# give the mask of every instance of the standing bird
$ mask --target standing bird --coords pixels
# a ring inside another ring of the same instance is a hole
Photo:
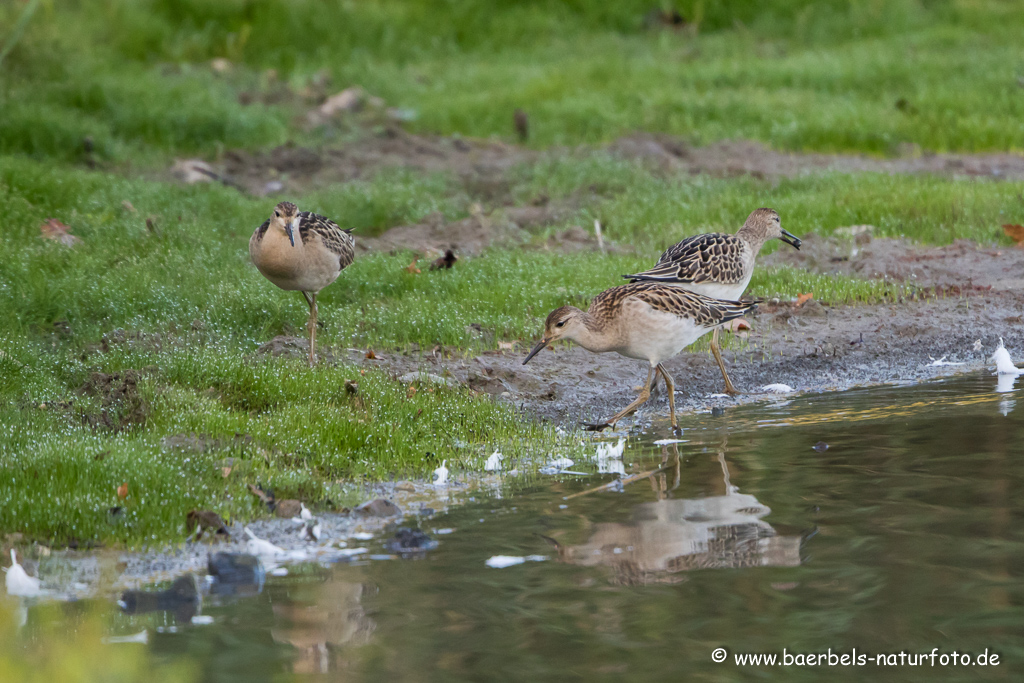
[[[654,268],[637,274],[622,276],[632,282],[659,282],[714,298],[732,301],[738,300],[745,290],[752,276],[757,255],[764,244],[771,239],[778,238],[799,250],[801,245],[801,240],[782,228],[779,214],[771,208],[758,208],[749,215],[744,224],[735,235],[720,233],[699,234],[683,240],[666,250]],[[724,377],[726,394],[735,395],[739,393],[733,386],[728,376],[718,343],[719,330],[716,326],[713,333],[711,349]]]
[[[563,306],[551,312],[546,320],[544,336],[524,360],[524,365],[551,342],[567,338],[596,353],[615,351],[624,356],[648,361],[650,366],[647,382],[637,399],[607,420],[587,427],[597,431],[613,425],[647,401],[658,373],[664,378],[668,392],[672,428],[678,432],[675,408],[673,379],[662,364],[708,332],[733,319],[740,317],[755,307],[756,303],[719,300],[670,285],[656,282],[637,282],[611,288],[595,296],[586,312],[571,306]]]
[[[336,280],[342,270],[354,261],[354,240],[349,229],[344,230],[328,218],[309,212],[299,212],[296,205],[290,202],[281,202],[275,208],[273,215],[253,233],[249,245],[251,259],[261,273],[281,289],[301,291],[310,307],[309,328],[309,360],[311,367],[316,361],[315,348],[317,315],[317,293]]]

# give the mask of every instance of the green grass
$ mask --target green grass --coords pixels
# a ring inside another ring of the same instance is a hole
[[[332,92],[357,83],[394,105],[416,111],[415,130],[511,138],[511,112],[518,106],[530,112],[534,145],[597,143],[637,129],[671,132],[702,143],[725,138],[754,138],[782,148],[890,153],[906,142],[931,150],[1020,149],[1024,138],[1024,98],[1016,81],[1024,69],[1017,28],[1024,18],[1020,4],[998,0],[891,0],[884,2],[679,2],[691,27],[680,31],[643,28],[652,3],[536,0],[510,3],[377,0],[359,3],[303,1],[113,0],[88,4],[59,0],[38,10],[0,69],[0,151],[66,161],[82,160],[82,137],[93,137],[99,158],[125,163],[155,162],[154,152],[203,153],[226,146],[264,147],[290,138],[321,139],[292,125],[292,119],[313,104],[298,95],[319,72],[329,75]],[[239,93],[292,92],[273,104],[243,106]],[[14,26],[23,4],[0,6],[0,26]],[[237,68],[219,77],[207,65],[212,58],[229,58]]]
[[[420,475],[447,460],[450,469],[480,471],[485,457],[495,448],[517,460],[543,456],[555,450],[570,452],[576,447],[555,434],[554,428],[529,421],[508,406],[474,397],[469,390],[424,386],[414,394],[382,371],[327,365],[311,370],[301,361],[264,360],[206,345],[160,353],[118,351],[80,361],[6,338],[0,368],[4,386],[0,404],[0,529],[17,529],[32,538],[59,543],[96,541],[145,542],[185,538],[184,515],[193,508],[215,510],[228,519],[247,519],[265,512],[243,484],[260,482],[274,489],[279,497],[297,497],[320,509],[337,507],[351,482]],[[98,401],[78,391],[93,371],[114,372],[143,367],[138,390],[146,412],[145,425],[130,425],[124,430],[90,427],[83,418],[99,411]],[[203,452],[173,447],[162,439],[179,434],[199,434],[214,442]],[[115,488],[127,481],[128,497],[120,501]],[[345,380],[359,383],[356,396],[346,391]],[[234,458],[233,470],[226,479],[221,471]],[[125,509],[114,518],[107,511],[117,505]]]

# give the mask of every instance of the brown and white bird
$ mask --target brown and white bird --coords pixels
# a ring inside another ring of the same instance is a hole
[[[649,400],[652,387],[660,373],[667,387],[673,429],[678,430],[675,412],[674,383],[663,363],[708,332],[733,319],[740,317],[755,307],[757,303],[719,300],[667,284],[655,282],[636,282],[609,289],[595,296],[586,312],[572,306],[563,306],[551,312],[547,318],[543,337],[524,360],[524,365],[550,343],[563,338],[573,341],[590,351],[598,353],[613,351],[625,356],[648,361],[650,367],[646,385],[636,400],[604,422],[590,425],[589,429],[598,430],[611,426]]]
[[[777,238],[799,250],[802,241],[782,228],[779,214],[771,208],[760,208],[753,211],[736,234],[710,233],[696,235],[683,240],[666,250],[654,268],[640,273],[622,276],[632,282],[658,282],[677,287],[713,298],[734,301],[742,296],[752,276],[757,255],[767,241]],[[728,376],[718,343],[719,328],[715,327],[712,339],[711,349],[724,377],[727,394],[734,395],[739,393],[733,386]]]
[[[290,202],[281,202],[275,208],[273,215],[254,232],[249,243],[250,256],[259,271],[269,280],[282,289],[301,291],[310,307],[309,327],[309,363],[314,366],[316,360],[315,349],[317,317],[318,313],[316,299],[318,292],[336,280],[342,270],[354,261],[354,240],[350,233],[353,229],[342,229],[328,218],[309,212],[299,212],[297,206]]]

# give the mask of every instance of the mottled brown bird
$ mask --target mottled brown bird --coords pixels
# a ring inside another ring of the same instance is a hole
[[[529,118],[527,114],[524,110],[517,108],[514,113],[513,121],[515,129],[521,142],[525,143],[528,139],[529,135]]]
[[[328,218],[309,212],[299,212],[295,204],[281,201],[275,208],[273,215],[253,233],[249,245],[251,259],[261,273],[281,289],[301,291],[309,306],[309,363],[314,366],[316,359],[315,350],[317,313],[316,299],[318,292],[336,280],[341,271],[354,261],[354,240],[350,233],[352,229],[342,229]]]
[[[646,281],[664,283],[714,298],[733,301],[741,297],[752,276],[757,255],[764,244],[776,237],[799,250],[802,241],[782,228],[779,214],[771,208],[759,208],[752,212],[736,234],[710,233],[696,235],[683,240],[666,250],[654,268],[640,273],[623,276],[633,282]],[[726,393],[733,395],[738,394],[728,376],[718,343],[719,328],[715,328],[711,344],[711,349],[725,379]]]
[[[563,306],[551,312],[546,320],[544,336],[524,360],[524,365],[551,342],[561,339],[574,341],[590,351],[598,353],[613,351],[625,356],[648,361],[650,366],[647,382],[637,399],[607,420],[590,426],[595,431],[611,426],[647,401],[658,373],[665,381],[668,392],[672,428],[678,430],[675,412],[674,381],[662,364],[708,332],[729,321],[742,316],[756,306],[756,302],[740,302],[715,299],[667,284],[655,282],[637,282],[612,288],[596,295],[586,312],[572,306]]]
[[[195,539],[199,540],[202,536],[205,530],[211,530],[216,534],[226,535],[230,539],[230,534],[225,523],[221,517],[212,511],[204,511],[191,510],[186,517],[186,527],[189,533],[196,532]]]

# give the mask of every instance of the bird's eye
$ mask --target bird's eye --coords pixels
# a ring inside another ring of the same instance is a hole
[[[280,217],[280,213],[277,211],[274,212],[275,217]]]
[[[566,322],[565,320],[561,321],[556,324],[556,327],[560,328],[564,326]]]

